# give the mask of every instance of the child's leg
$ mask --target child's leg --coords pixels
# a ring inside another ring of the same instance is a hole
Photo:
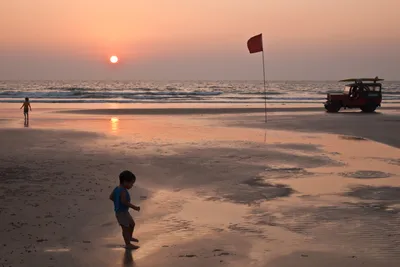
[[[138,249],[139,247],[130,243],[131,241],[132,227],[129,227],[121,226],[122,228],[122,232],[123,238],[125,242],[125,248],[128,249]]]
[[[134,227],[132,226],[129,227],[130,237],[134,236],[133,235]]]
[[[124,241],[127,246],[131,245],[131,237],[132,233],[131,231],[131,227],[129,227],[121,226],[122,230],[122,234]]]
[[[135,229],[135,223],[133,219],[131,219],[130,227],[129,228],[130,232],[130,236],[131,236],[130,240],[134,242],[139,242],[139,240],[133,237],[134,227]]]
[[[135,223],[133,219],[131,219],[130,227],[128,228],[130,228],[131,236],[132,237],[134,231],[135,225]]]
[[[135,223],[129,212],[117,212],[116,215],[118,221],[122,229],[122,235],[126,245],[126,248],[133,249],[138,248],[138,247],[131,244],[130,242],[133,241],[138,242],[138,240],[133,238],[132,237],[133,232],[135,227]]]
[[[130,232],[131,236],[130,240],[134,242],[139,242],[139,240],[137,238],[133,237],[133,235],[134,227],[130,227]]]

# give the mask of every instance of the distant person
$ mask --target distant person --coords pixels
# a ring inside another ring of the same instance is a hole
[[[25,120],[29,120],[29,110],[32,111],[31,105],[30,104],[28,96],[27,98],[26,96],[25,100],[20,109],[24,108],[24,116]]]
[[[135,249],[139,248],[138,246],[131,244],[131,241],[136,242],[140,241],[133,237],[133,232],[135,227],[135,223],[132,217],[129,212],[129,207],[139,212],[141,207],[131,204],[130,194],[129,194],[128,190],[131,189],[136,180],[135,175],[131,172],[126,170],[120,173],[119,178],[120,184],[112,192],[109,197],[114,203],[114,209],[117,220],[122,229],[122,235],[127,249]]]

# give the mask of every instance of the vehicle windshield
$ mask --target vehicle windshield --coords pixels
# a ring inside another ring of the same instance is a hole
[[[380,86],[376,85],[370,85],[365,87],[366,91],[380,91]]]

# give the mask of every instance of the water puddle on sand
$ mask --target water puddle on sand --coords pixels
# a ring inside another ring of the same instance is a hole
[[[247,214],[248,210],[245,205],[240,205],[231,203],[212,201],[206,201],[198,199],[199,200],[192,200],[184,204],[181,211],[175,215],[178,218],[189,221],[193,221],[195,224],[210,225],[218,227],[228,226],[229,224],[236,223],[240,223],[244,221],[243,217]]]
[[[182,190],[178,192],[166,190],[160,190],[148,200],[146,214],[147,219],[138,225],[137,237],[141,240],[140,245],[141,248],[135,251],[135,260],[143,260],[154,255],[166,255],[176,248],[177,245],[181,246],[186,243],[190,244],[197,241],[202,242],[218,233],[228,231],[230,225],[242,224],[246,219],[245,217],[250,209],[249,206],[230,203],[215,201],[208,201],[195,196],[195,192]],[[106,242],[117,243],[121,241],[120,233],[116,232],[114,236]],[[118,250],[118,248],[114,248],[111,250]]]

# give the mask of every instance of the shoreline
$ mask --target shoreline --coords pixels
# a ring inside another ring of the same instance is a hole
[[[182,115],[205,114],[236,114],[259,113],[265,113],[265,108],[248,108],[244,107],[240,108],[187,108],[181,107],[183,108],[120,108],[98,109],[91,109],[71,110],[57,111],[55,112],[62,113],[86,114],[99,115],[167,115]],[[276,107],[268,108],[267,106],[267,112],[321,112],[326,113],[325,108],[313,107]],[[400,105],[397,107],[385,107],[377,109],[376,113],[371,114],[377,114],[381,110],[392,110],[396,111],[400,110]],[[357,109],[347,109],[346,111],[368,115],[372,115],[370,114],[361,112]]]
[[[189,103],[32,103],[33,110],[31,114],[35,114],[35,111],[49,111],[53,113],[69,113],[93,115],[109,115],[114,112],[121,115],[127,114],[144,115],[170,115],[177,114],[181,115],[188,114],[228,114],[265,113],[264,103],[255,104],[255,103]],[[267,103],[267,112],[277,113],[282,112],[319,112],[323,114],[327,113],[322,102],[320,103],[299,103],[293,104],[277,103]],[[15,114],[19,112],[20,103],[2,103],[0,110],[0,114],[6,110]],[[376,112],[371,114],[379,113],[382,111],[400,111],[400,103],[398,104],[383,104],[383,106],[377,108]],[[342,109],[336,114],[347,113],[357,113],[369,115],[367,113],[362,113],[360,109]]]

